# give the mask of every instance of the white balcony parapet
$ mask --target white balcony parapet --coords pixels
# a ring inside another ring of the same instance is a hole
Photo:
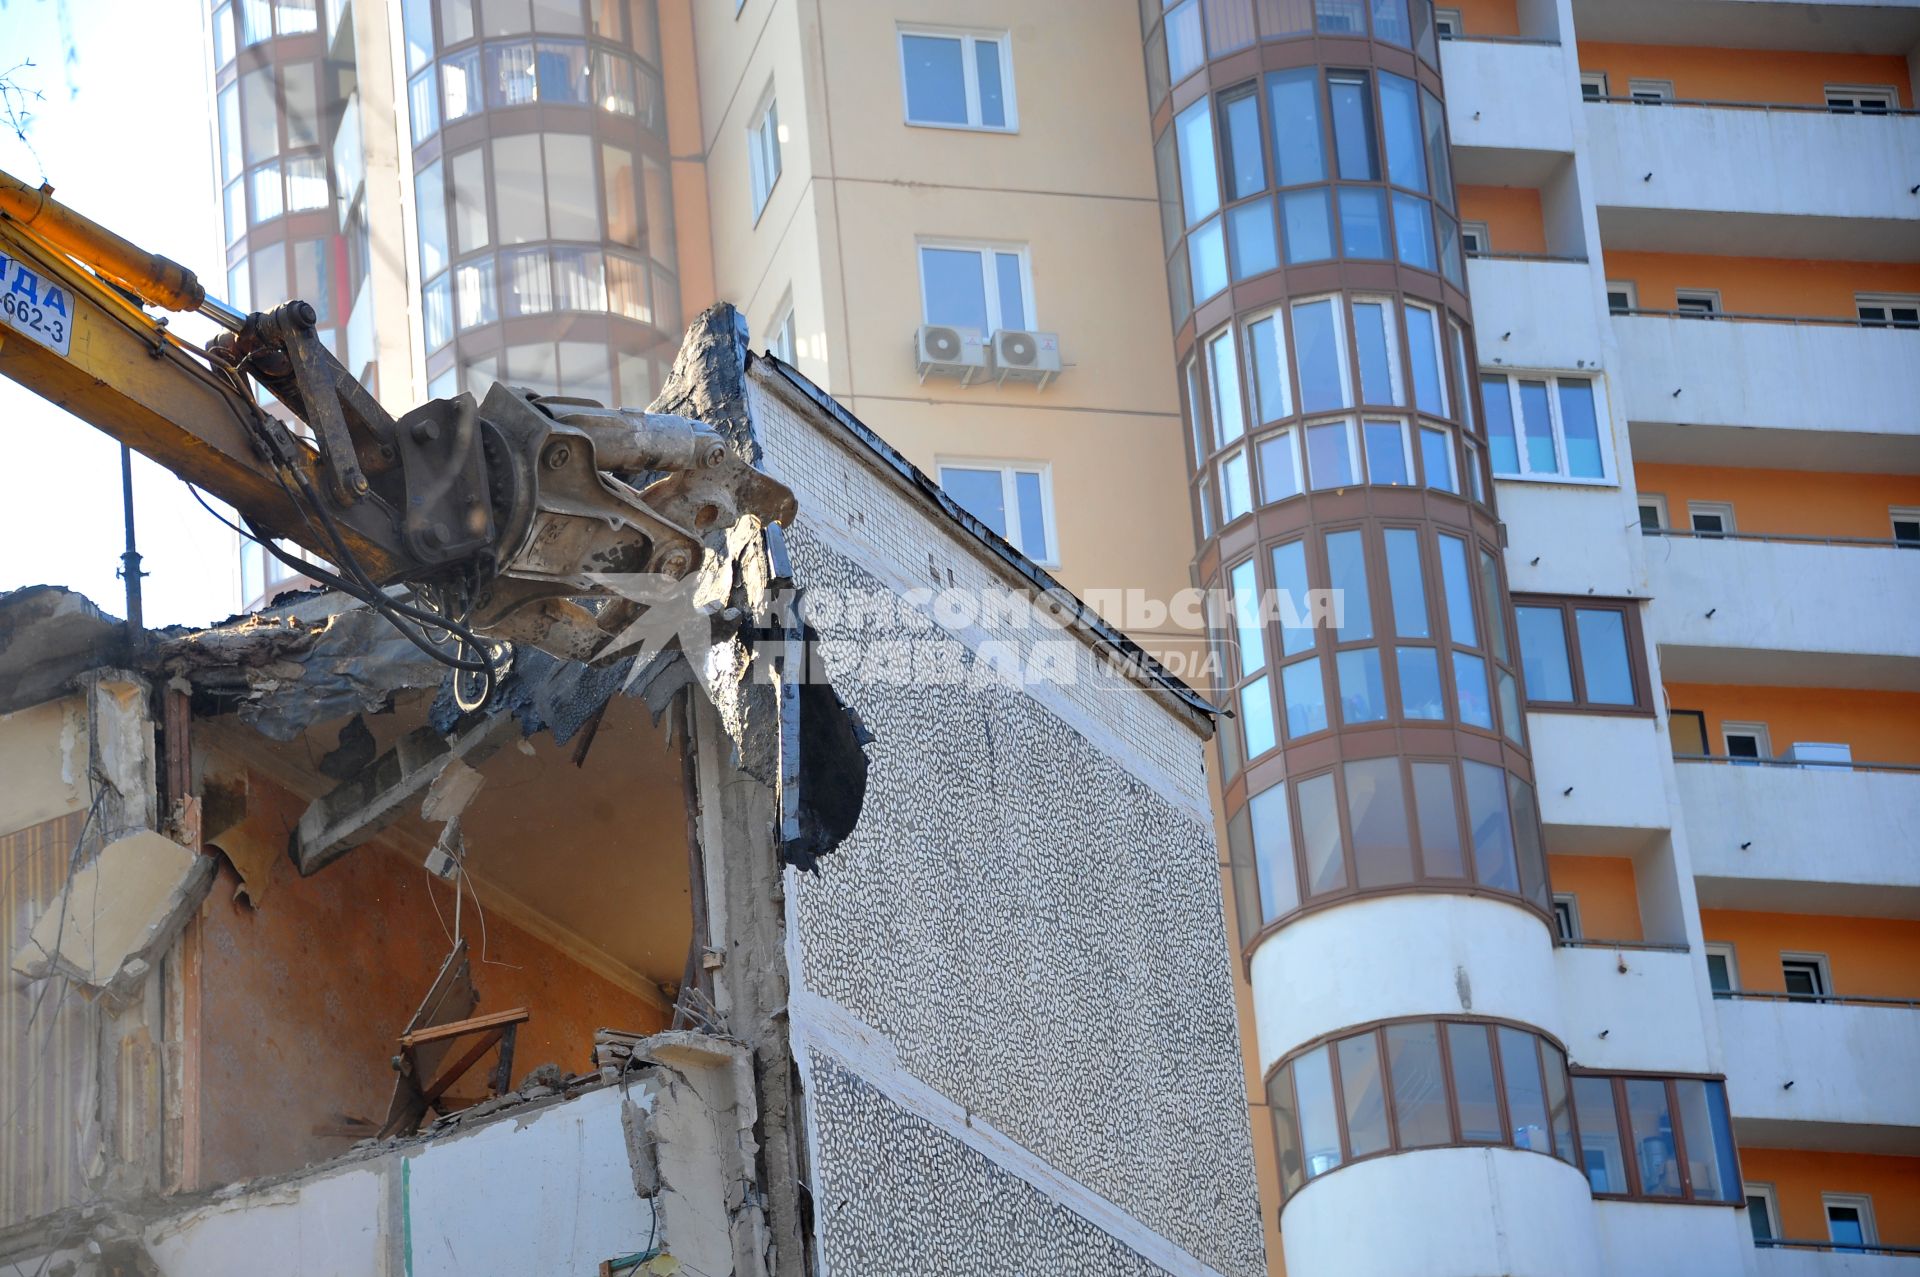
[[[1920,433],[1920,331],[1862,328],[1841,324],[1708,320],[1647,315],[1618,315],[1613,320],[1624,375],[1627,417],[1629,421],[1852,432],[1913,437]]]
[[[1920,1077],[1910,1065],[1920,1058],[1920,1006],[1785,999],[1742,997],[1715,999],[1726,1065],[1729,1102],[1736,1121],[1803,1124],[1809,1133],[1826,1139],[1834,1127],[1902,1128],[1909,1137],[1920,1136]]]
[[[1696,1072],[1717,1072],[1717,1063],[1709,1054],[1703,1018],[1704,985],[1695,974],[1696,958],[1683,947],[1661,948],[1639,945],[1605,946],[1597,940],[1555,949],[1555,959],[1566,1038],[1574,1065],[1591,1069]]]
[[[1920,1247],[1882,1247],[1863,1251],[1836,1248],[1824,1239],[1788,1239],[1757,1248],[1753,1271],[1757,1277],[1902,1277],[1920,1270]]]
[[[1602,337],[1598,290],[1590,266],[1583,260],[1484,257],[1469,259],[1467,266],[1476,329],[1480,334],[1482,363],[1512,367],[1555,369],[1596,368],[1601,361]]]
[[[1574,149],[1573,122],[1575,79],[1567,65],[1565,47],[1552,41],[1490,40],[1463,38],[1442,42],[1441,65],[1448,89],[1447,112],[1453,147],[1480,148],[1569,153]]]
[[[1733,884],[1773,883],[1802,888],[1818,884],[1858,888],[1871,892],[1920,891],[1920,850],[1915,847],[1913,831],[1920,827],[1920,772],[1856,770],[1835,767],[1753,766],[1681,761],[1674,768],[1695,876]]]
[[[1666,731],[1651,717],[1622,716],[1531,711],[1528,720],[1542,821],[1549,826],[1589,826],[1636,829],[1665,829],[1673,824],[1663,774],[1672,747]]]

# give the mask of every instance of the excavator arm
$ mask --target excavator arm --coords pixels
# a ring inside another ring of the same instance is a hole
[[[289,540],[331,566],[315,574],[406,625],[459,638],[457,665],[479,675],[483,699],[509,643],[526,643],[565,658],[594,661],[642,604],[608,595],[607,577],[685,578],[741,517],[785,524],[795,509],[791,492],[728,449],[719,434],[690,419],[540,395],[496,384],[479,404],[469,394],[428,402],[394,420],[318,340],[312,307],[298,300],[245,316],[209,298],[190,270],[146,252],[25,183],[0,172],[0,372],[231,505],[261,541]],[[205,314],[225,329],[203,349],[180,339],[147,306]],[[254,401],[257,382],[311,430],[311,442]]]

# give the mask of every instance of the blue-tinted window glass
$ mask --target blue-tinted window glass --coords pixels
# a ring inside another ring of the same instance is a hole
[[[1383,1151],[1391,1146],[1378,1035],[1370,1031],[1345,1038],[1337,1043],[1349,1149],[1356,1158]],[[1356,858],[1364,871],[1366,863],[1357,845]],[[1349,794],[1353,789],[1353,764],[1349,764]],[[1361,840],[1356,816],[1356,845]],[[1360,884],[1368,885],[1363,871]]]
[[[1325,540],[1330,586],[1335,592],[1336,606],[1342,609],[1337,641],[1341,643],[1368,639],[1373,636],[1372,620],[1363,535],[1358,529],[1328,533]]]
[[[1402,647],[1397,649],[1403,716],[1409,719],[1442,720],[1446,717],[1443,691],[1436,649],[1423,647]]]
[[[918,123],[964,125],[969,123],[966,97],[963,43],[960,38],[919,35],[903,35],[902,40],[906,87],[907,120]]]
[[[1279,264],[1272,200],[1266,198],[1230,208],[1227,214],[1228,233],[1232,273],[1234,280],[1242,280],[1274,270]]]
[[[1451,216],[1440,212],[1437,216],[1440,240],[1442,272],[1446,279],[1457,287],[1466,288],[1462,256],[1461,239],[1458,224]]]
[[[1349,259],[1371,259],[1384,260],[1388,256],[1386,243],[1387,231],[1384,193],[1378,189],[1365,187],[1339,187],[1338,192],[1341,221],[1342,255]]]
[[[1571,477],[1602,478],[1604,473],[1592,382],[1582,379],[1563,378],[1558,381],[1559,398],[1567,457],[1567,472]]]
[[[1500,1025],[1496,1031],[1508,1110],[1512,1129],[1512,1143],[1518,1147],[1549,1154],[1553,1152],[1543,1081],[1535,1037],[1532,1033]]]
[[[1244,686],[1240,694],[1240,708],[1246,755],[1249,761],[1274,748],[1277,742],[1269,678],[1263,675]]]
[[[1430,638],[1430,631],[1418,532],[1405,528],[1388,528],[1383,533],[1395,634],[1402,638]]]
[[[1443,417],[1448,409],[1434,315],[1431,311],[1409,306],[1406,313],[1411,377],[1415,402],[1420,411]]]
[[[1549,475],[1559,473],[1554,440],[1552,434],[1548,389],[1546,382],[1522,379],[1519,386],[1528,468],[1534,474]]]
[[[1237,450],[1224,458],[1221,463],[1222,476],[1221,491],[1223,523],[1232,521],[1251,511],[1253,506],[1248,454],[1243,450]]]
[[[1667,1084],[1664,1079],[1631,1077],[1624,1080],[1628,1122],[1642,1194],[1647,1196],[1680,1197],[1683,1193],[1675,1140],[1673,1119],[1668,1102]]]
[[[1562,609],[1555,607],[1537,607],[1520,605],[1515,608],[1523,671],[1530,701],[1571,703],[1574,699]]]
[[[1366,35],[1364,0],[1314,0],[1319,29],[1324,33],[1333,34]]]
[[[1495,475],[1517,475],[1520,471],[1508,377],[1498,374],[1483,374],[1481,378],[1482,400],[1486,418],[1490,464]]]
[[[1508,797],[1502,768],[1471,760],[1461,760],[1474,857],[1476,880],[1483,885],[1518,893],[1518,878],[1508,807]]]
[[[1572,1080],[1575,1110],[1581,1145],[1581,1165],[1589,1180],[1591,1191],[1597,1194],[1626,1194],[1629,1189],[1611,1078],[1575,1075]]]
[[[1374,38],[1410,48],[1411,34],[1407,9],[1407,0],[1371,0]]]
[[[1284,227],[1286,261],[1292,265],[1329,259],[1334,255],[1330,195],[1325,187],[1283,193],[1280,197]]]
[[[1272,73],[1266,78],[1279,186],[1291,186],[1324,180],[1327,176],[1319,94],[1318,71],[1311,68]]]
[[[944,466],[940,473],[941,485],[959,504],[1003,538],[1009,535],[1002,474],[997,470]]]
[[[1442,533],[1438,538],[1444,595],[1449,628],[1453,642],[1468,646],[1477,646],[1477,633],[1473,611],[1470,576],[1465,542],[1460,538]]]
[[[1336,803],[1334,778],[1330,773],[1303,780],[1297,787],[1296,798],[1301,824],[1308,891],[1310,897],[1341,889],[1347,885],[1339,812]]]
[[[1478,656],[1456,650],[1452,655],[1456,696],[1461,722],[1491,730],[1494,725],[1484,660]]]
[[[1594,704],[1633,705],[1634,691],[1623,614],[1616,610],[1575,608],[1575,621],[1587,700]]]
[[[1000,46],[997,40],[975,39],[974,48],[982,125],[1002,129],[1006,124],[1006,118],[1001,69]]]
[[[1251,87],[1243,92],[1221,101],[1222,126],[1228,199],[1239,199],[1256,194],[1266,187],[1265,163],[1259,124],[1259,98]]]
[[[1021,528],[1020,549],[1031,559],[1042,562],[1051,561],[1041,486],[1041,475],[1032,472],[1018,471],[1014,473],[1016,500],[1018,505]]]
[[[1308,580],[1304,541],[1296,540],[1277,546],[1272,555],[1281,631],[1283,654],[1291,656],[1314,646],[1314,634],[1309,622]]]
[[[1431,271],[1437,270],[1430,205],[1422,198],[1396,192],[1393,197],[1397,256],[1402,263]]]
[[[1458,492],[1457,484],[1453,476],[1451,438],[1447,431],[1430,427],[1422,427],[1420,431],[1422,458],[1426,486],[1448,492]]]
[[[1310,426],[1305,433],[1310,485],[1316,489],[1340,488],[1357,484],[1358,478],[1348,427],[1344,422]]]
[[[926,322],[968,328],[985,333],[990,327],[982,265],[982,254],[976,250],[922,247],[920,251]]]
[[[1379,172],[1370,85],[1364,72],[1329,73],[1328,83],[1340,177],[1347,180],[1365,181],[1378,180]]]
[[[1294,433],[1290,430],[1262,441],[1258,447],[1263,502],[1270,504],[1298,494],[1302,491],[1294,446]]]
[[[1203,301],[1224,290],[1229,282],[1222,219],[1214,218],[1191,232],[1188,239],[1191,267],[1193,292],[1196,302]]]
[[[1241,403],[1238,360],[1232,327],[1227,327],[1208,341],[1208,363],[1212,386],[1215,429],[1215,446],[1219,447],[1238,439],[1244,432],[1244,420]]]
[[[1024,331],[1028,326],[1025,305],[1025,293],[1020,258],[1017,253],[997,252],[995,256],[996,279],[1000,312],[1000,328]]]
[[[1387,714],[1386,701],[1378,649],[1369,647],[1342,651],[1336,654],[1343,723],[1352,724],[1385,720]]]
[[[1282,679],[1289,739],[1326,729],[1328,723],[1319,657],[1313,657],[1283,667]]]
[[[1393,374],[1393,349],[1396,344],[1393,332],[1390,304],[1376,301],[1356,301],[1353,305],[1354,321],[1359,362],[1362,402],[1369,404],[1397,404],[1401,402]]]
[[[1389,180],[1394,184],[1425,193],[1427,189],[1427,176],[1417,88],[1412,81],[1388,72],[1380,72],[1382,124]]]
[[[434,46],[431,11],[431,0],[404,0],[401,7],[407,71],[411,72],[419,70],[430,60]]]
[[[1256,794],[1249,803],[1253,840],[1260,891],[1263,922],[1272,922],[1298,906],[1299,896],[1293,851],[1293,840],[1286,795],[1286,785],[1282,783]]]
[[[1243,677],[1264,668],[1266,661],[1260,614],[1260,598],[1254,561],[1248,560],[1235,567],[1230,574],[1239,667]]]
[[[1166,14],[1165,27],[1170,75],[1171,81],[1177,85],[1206,61],[1199,0],[1185,0]]]
[[[1211,117],[1207,98],[1201,98],[1176,117],[1174,127],[1178,138],[1182,194],[1188,226],[1192,226],[1214,214],[1219,206],[1219,185]]]
[[[1397,422],[1366,422],[1363,428],[1367,467],[1367,482],[1379,485],[1409,485],[1411,481],[1405,446],[1405,426]]]
[[[1445,1025],[1462,1140],[1470,1142],[1503,1143],[1504,1135],[1489,1039],[1489,1030],[1487,1025],[1450,1022]]]
[[[1277,313],[1248,324],[1247,332],[1254,375],[1257,405],[1261,421],[1277,421],[1289,415],[1291,398],[1283,344],[1282,325]]]
[[[538,81],[538,96],[543,102],[563,104],[586,105],[589,101],[589,87],[587,53],[585,44],[542,42],[537,47]]]
[[[1421,91],[1423,130],[1433,193],[1445,209],[1454,209],[1453,191],[1443,109],[1438,99],[1424,87]],[[1415,0],[1423,9],[1427,0]]]
[[[1294,304],[1292,309],[1296,366],[1300,377],[1301,409],[1306,412],[1318,412],[1345,408],[1349,401],[1341,347],[1344,340],[1333,298]]]
[[[1308,1180],[1338,1167],[1342,1160],[1340,1133],[1329,1059],[1329,1047],[1322,1046],[1297,1059],[1293,1065],[1296,1091],[1299,1098],[1300,1132],[1305,1172]]]

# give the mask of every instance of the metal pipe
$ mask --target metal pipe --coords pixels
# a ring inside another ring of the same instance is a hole
[[[123,443],[121,447],[121,468],[125,549],[121,556],[122,566],[119,573],[125,582],[126,606],[130,648],[137,652],[144,644],[144,624],[141,579],[144,575],[140,565],[142,557],[138,551],[134,510],[131,453],[130,447]]]
[[[53,199],[51,184],[34,187],[0,170],[0,215],[18,222],[48,244],[151,303],[173,311],[200,311],[208,298],[193,271],[161,255],[151,253]]]

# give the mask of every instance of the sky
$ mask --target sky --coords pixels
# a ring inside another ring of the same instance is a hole
[[[24,143],[7,130],[0,138],[0,169],[29,182],[51,181],[58,199],[132,240],[192,268],[215,296],[224,292],[220,218],[214,183],[209,75],[203,0],[0,0],[0,74],[12,70],[14,84],[45,95],[26,104],[32,114]],[[34,583],[63,585],[83,593],[112,615],[124,615],[124,587],[116,577],[123,545],[119,445],[105,434],[0,377],[0,593]],[[148,626],[209,623],[238,609],[237,538],[203,510],[178,478],[135,454],[136,528],[145,571],[144,610]],[[180,315],[170,322],[189,339],[202,340],[211,329],[205,321]]]

